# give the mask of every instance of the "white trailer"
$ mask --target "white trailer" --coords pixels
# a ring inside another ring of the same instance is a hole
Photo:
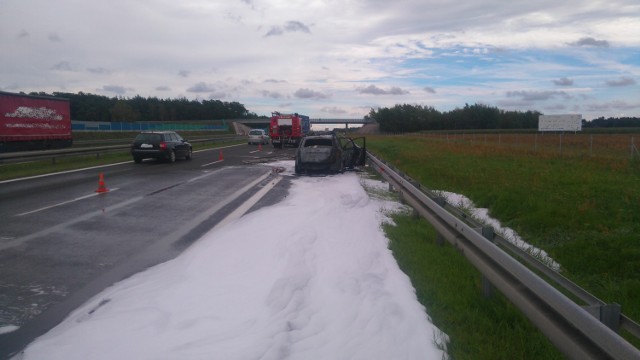
[[[574,132],[582,130],[582,114],[565,114],[561,115],[539,115],[539,123],[538,130],[542,132],[545,131],[572,131]]]

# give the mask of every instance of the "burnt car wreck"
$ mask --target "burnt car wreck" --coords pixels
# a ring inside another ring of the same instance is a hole
[[[364,165],[366,157],[366,139],[363,137],[353,138],[345,136],[340,136],[334,132],[316,132],[307,134],[300,143],[296,152],[295,165],[295,174],[322,174],[341,173],[347,170],[351,170]]]

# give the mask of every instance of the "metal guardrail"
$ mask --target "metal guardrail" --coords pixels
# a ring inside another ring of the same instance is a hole
[[[411,206],[435,228],[440,236],[449,242],[461,252],[492,285],[500,291],[538,327],[556,347],[568,357],[574,359],[640,359],[640,351],[593,315],[552,286],[523,264],[503,250],[500,246],[504,246],[511,252],[518,255],[537,269],[590,305],[603,305],[604,303],[547,267],[539,261],[501,237],[493,235],[488,240],[470,219],[450,212],[454,208],[435,195],[428,195],[420,189],[420,185],[400,173],[368,152],[368,158],[375,168],[399,193],[402,199]],[[621,315],[618,322],[631,333],[637,336],[640,326],[627,318]]]
[[[48,150],[28,151],[20,152],[0,153],[0,163],[10,163],[28,160],[44,160],[51,159],[54,163],[56,158],[85,155],[90,154],[97,154],[98,158],[102,154],[113,152],[118,152],[130,149],[132,141],[128,140],[125,145],[113,145],[93,147],[72,148]],[[233,135],[231,136],[222,136],[204,139],[189,140],[190,143],[197,143],[214,142],[227,141],[246,140],[246,136],[241,136]]]

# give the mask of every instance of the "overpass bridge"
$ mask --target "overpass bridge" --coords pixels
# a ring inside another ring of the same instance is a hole
[[[311,125],[318,124],[345,124],[345,127],[348,128],[350,124],[371,124],[375,122],[372,119],[366,118],[355,119],[351,118],[310,118]],[[257,119],[238,119],[226,120],[229,122],[237,122],[249,126],[255,125],[260,126],[267,126],[270,122],[270,118],[259,118]]]

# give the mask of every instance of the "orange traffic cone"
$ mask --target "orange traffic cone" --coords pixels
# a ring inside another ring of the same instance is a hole
[[[98,188],[95,192],[100,193],[104,193],[110,191],[105,187],[104,177],[103,173],[100,173],[99,177],[99,181]]]
[[[220,150],[219,155],[219,161],[223,161],[224,159],[223,152],[224,151]]]

